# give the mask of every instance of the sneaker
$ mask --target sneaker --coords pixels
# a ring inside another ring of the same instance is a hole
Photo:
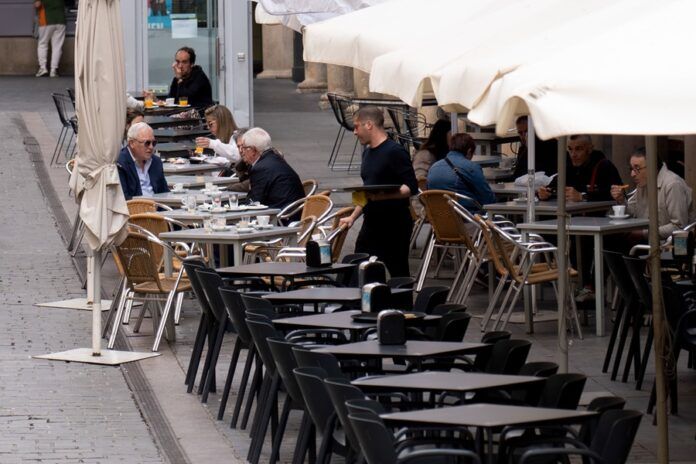
[[[38,77],[42,77],[48,75],[48,71],[44,68],[40,68],[36,74],[35,76]]]
[[[50,77],[59,77],[58,73],[56,69],[52,69],[50,72]]]
[[[593,290],[589,288],[583,288],[578,291],[575,296],[575,302],[577,303],[581,303],[590,301],[594,301],[595,297],[595,294]]]

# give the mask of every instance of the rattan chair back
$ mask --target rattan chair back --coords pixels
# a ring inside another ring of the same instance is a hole
[[[302,210],[302,214],[301,218],[304,219],[309,216],[313,216],[319,221],[328,215],[333,207],[333,201],[328,196],[322,195],[311,195],[306,198]]]
[[[449,201],[454,192],[443,190],[429,190],[420,193],[418,197],[423,204],[427,218],[430,223],[437,241],[441,243],[457,244],[464,245],[470,250],[474,250],[475,248],[464,221],[453,209]]]
[[[307,179],[303,181],[302,182],[303,187],[305,194],[305,196],[309,196],[313,195],[316,191],[318,187],[318,182],[314,179]]]
[[[488,257],[492,260],[497,273],[501,276],[506,275],[508,271],[497,248],[493,239],[491,230],[485,220],[478,215],[474,215],[480,227],[482,236],[486,244]]]
[[[307,242],[311,237],[314,231],[317,221],[316,217],[312,215],[303,218],[297,224],[300,229],[298,232],[297,245],[301,247],[305,246]]]
[[[164,217],[156,213],[142,213],[140,214],[134,214],[130,216],[129,223],[142,227],[157,237],[159,237],[160,233],[169,232],[170,228],[169,224]],[[163,249],[155,244],[153,244],[153,249],[155,256],[155,262],[161,263],[163,259]]]
[[[136,232],[129,232],[127,238],[119,245],[115,247],[116,253],[123,268],[124,274],[130,286],[132,287],[139,284],[153,282],[162,293],[166,293],[161,284],[158,273],[159,265],[157,257],[162,255],[162,251],[155,252],[155,245],[148,239],[146,235]]]
[[[132,199],[127,201],[127,205],[130,215],[145,213],[152,213],[156,212],[157,208],[156,204],[153,200],[143,199]]]

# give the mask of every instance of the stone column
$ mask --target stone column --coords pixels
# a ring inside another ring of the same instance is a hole
[[[262,25],[263,72],[259,73],[256,77],[260,79],[275,78],[290,78],[291,76],[293,61],[293,39],[294,31],[282,25]]]
[[[353,73],[353,69],[349,67],[334,65],[327,65],[327,74],[328,92],[330,92],[346,96],[351,96],[354,94]]]
[[[373,98],[378,99],[386,98],[386,96],[382,94],[378,93],[374,93],[369,91],[369,75],[370,74],[358,69],[353,69],[353,73],[354,91],[356,98],[367,99]]]
[[[323,64],[305,62],[305,77],[304,81],[297,85],[297,90],[302,93],[325,92],[327,88],[327,66]]]
[[[685,181],[693,190],[696,186],[696,135],[688,135],[684,137],[684,145]]]

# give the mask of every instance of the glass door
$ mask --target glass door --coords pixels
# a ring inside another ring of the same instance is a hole
[[[219,100],[218,84],[220,76],[218,50],[218,7],[217,0],[147,0],[148,18],[148,88],[160,93],[167,93],[173,77],[172,65],[176,50],[184,46],[192,47],[196,53],[196,64],[201,67],[210,80],[213,92],[213,100]]]

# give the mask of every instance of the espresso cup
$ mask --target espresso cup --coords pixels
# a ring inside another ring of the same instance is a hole
[[[176,191],[182,191],[184,188],[184,184],[182,183],[175,183],[173,186],[173,190]]]
[[[173,98],[166,98],[165,103],[167,106],[171,106],[175,105],[175,99]]]
[[[624,205],[615,205],[613,206],[612,207],[614,216],[618,217],[626,215],[625,214],[626,210],[626,206]]]
[[[270,216],[268,215],[261,215],[257,216],[257,222],[259,226],[268,226],[270,221]]]

